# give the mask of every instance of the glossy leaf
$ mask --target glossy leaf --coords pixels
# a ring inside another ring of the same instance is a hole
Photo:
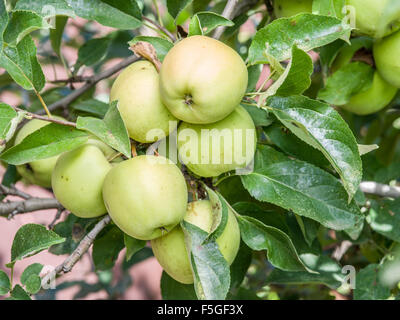
[[[197,12],[191,19],[189,26],[189,36],[198,35],[207,35],[212,31],[219,26],[233,26],[234,24],[232,21],[216,13],[212,12]]]
[[[367,223],[369,224],[374,231],[388,238],[397,242],[400,242],[400,199],[393,200],[384,200],[380,203],[375,201],[373,201],[370,209],[366,218]]]
[[[176,19],[178,15],[188,4],[192,2],[192,0],[167,0],[167,7],[168,11],[174,19]]]
[[[86,42],[79,48],[78,55],[78,59],[75,65],[75,70],[77,70],[83,65],[87,66],[91,66],[102,61],[106,56],[110,46],[112,38],[107,37],[103,37],[105,38],[100,38],[92,39]]]
[[[137,36],[129,42],[130,47],[131,46],[136,43],[142,41],[144,41],[150,43],[154,48],[156,52],[157,56],[158,59],[162,62],[164,58],[168,52],[173,46],[173,43],[167,40],[158,37],[146,36]]]

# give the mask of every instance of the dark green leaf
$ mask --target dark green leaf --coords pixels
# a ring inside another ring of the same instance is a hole
[[[10,140],[14,133],[16,129],[18,122],[18,115],[16,111],[8,105],[4,103],[0,103],[0,154],[5,147],[6,143],[6,142]]]
[[[17,284],[13,289],[11,293],[10,301],[11,300],[31,300],[30,296],[29,295],[21,286]]]
[[[193,16],[189,25],[189,36],[198,35],[204,35],[208,34],[212,31],[219,26],[233,26],[234,24],[232,21],[220,15],[213,12],[198,12]]]
[[[43,265],[39,263],[34,263],[26,267],[21,276],[21,278],[20,280],[22,285],[26,285],[27,281],[28,280],[30,276],[34,275],[38,276],[42,270],[43,269]]]
[[[164,300],[197,300],[196,293],[193,285],[183,284],[178,282],[172,278],[164,271],[161,278],[161,295]]]
[[[168,11],[174,19],[176,19],[178,15],[188,4],[192,2],[192,0],[167,0],[167,7]]]
[[[395,200],[384,200],[380,203],[373,201],[366,220],[373,230],[382,235],[388,238],[397,242],[400,242],[400,198]]]
[[[50,39],[51,45],[55,53],[61,58],[61,54],[60,49],[62,41],[63,32],[68,19],[68,17],[62,16],[57,16],[55,19],[55,27],[54,29],[50,29]]]
[[[78,54],[78,58],[76,63],[74,69],[77,70],[83,65],[87,66],[91,66],[102,61],[106,56],[110,46],[112,38],[108,37],[103,37],[105,38],[100,38],[92,39],[84,43],[79,49]]]
[[[90,100],[85,100],[71,106],[73,110],[79,111],[93,115],[100,118],[104,118],[109,108],[109,105],[99,100],[95,99],[88,99]]]
[[[378,277],[379,265],[375,264],[371,264],[366,267],[362,269],[357,273],[356,278],[356,287],[353,292],[354,300],[384,300],[390,298],[390,288],[382,286],[378,281]]]
[[[10,287],[11,285],[10,280],[7,274],[2,270],[0,270],[0,295],[4,295],[6,294],[10,291]]]
[[[146,244],[146,241],[142,240],[139,240],[129,236],[126,234],[124,234],[124,242],[126,249],[126,260],[129,261],[135,253],[144,248]]]
[[[252,251],[242,240],[240,246],[240,247],[236,257],[230,267],[231,277],[231,291],[236,289],[240,286],[244,279],[246,275],[247,271],[250,266],[252,259]]]
[[[264,109],[253,106],[244,103],[240,105],[243,106],[250,115],[252,118],[255,125],[256,126],[269,126],[274,120],[274,118]]]

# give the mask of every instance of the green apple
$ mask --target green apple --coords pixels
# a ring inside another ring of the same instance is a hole
[[[89,218],[101,216],[107,212],[103,201],[102,192],[103,183],[106,176],[112,167],[103,151],[95,144],[90,142],[63,154],[58,159],[52,175],[52,186],[54,194],[58,201],[68,210],[79,217],[85,218]]]
[[[159,75],[153,64],[148,61],[139,61],[127,67],[117,78],[113,84],[110,95],[110,101],[118,100],[118,108],[120,112],[131,138],[142,143],[150,143],[163,138],[176,128],[177,120],[162,103],[159,91]]]
[[[104,180],[103,191],[104,202],[113,221],[119,228],[132,237],[144,240],[150,240],[160,236],[172,230],[183,218],[185,214],[188,196],[186,182],[182,173],[175,164],[166,158],[161,156],[141,155],[122,162],[112,168]]]
[[[372,86],[365,91],[358,93],[351,97],[349,102],[345,105],[341,106],[342,108],[358,115],[368,115],[379,111],[384,108],[390,103],[397,93],[397,89],[389,84],[383,79],[381,77],[378,72],[375,71]]]
[[[380,41],[375,43],[373,51],[376,65],[378,71],[382,77],[384,79],[389,83],[395,87],[400,88],[400,61],[399,57],[400,51],[400,30],[392,35],[389,36]]]
[[[37,185],[47,188],[51,188],[51,175],[57,160],[59,156],[56,156],[48,158],[34,161],[21,165],[16,166],[17,171],[26,182]],[[16,136],[14,145],[21,143],[28,135],[51,123],[46,121],[37,119],[32,119],[25,124],[18,132]],[[66,120],[60,117],[54,116],[53,117],[60,120]]]
[[[347,0],[347,5],[353,7],[355,16],[356,28],[359,33],[376,38],[381,38],[392,33],[400,28],[400,2],[396,0]]]
[[[296,15],[300,13],[312,13],[312,4],[313,0],[274,0],[274,12],[277,18],[288,17],[290,17]]]
[[[240,104],[229,116],[218,122],[206,125],[202,125],[183,123],[178,127],[178,149],[180,158],[192,172],[201,177],[213,177],[232,170],[246,167],[253,159],[256,147],[256,134],[254,122],[249,114]]]
[[[160,73],[160,89],[162,101],[175,117],[186,122],[200,124],[212,123],[221,120],[231,113],[240,102],[244,95],[247,87],[248,75],[245,63],[236,51],[218,40],[204,36],[191,36],[180,41],[169,51],[163,62]]]
[[[185,244],[184,233],[181,226],[176,226],[172,231],[165,235],[151,241],[153,252],[159,263],[168,274],[177,281],[187,284],[193,283],[193,275]],[[220,251],[228,264],[232,264],[238,252],[240,244],[240,230],[234,213],[229,208],[227,223],[223,232],[216,240]],[[210,232],[213,221],[212,203],[208,200],[202,200],[189,203],[184,220],[198,227],[207,232]]]

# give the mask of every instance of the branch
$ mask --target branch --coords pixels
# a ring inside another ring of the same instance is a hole
[[[144,16],[142,16],[142,19],[152,24],[157,28],[160,30],[170,38],[172,42],[175,42],[177,40],[175,36],[169,31],[167,29],[156,22]]]
[[[226,5],[222,13],[222,16],[230,20],[232,20],[234,16],[235,5],[236,6],[238,2],[238,0],[228,0]],[[213,38],[218,39],[221,37],[226,28],[226,26],[219,26],[215,31],[213,35]]]
[[[400,196],[400,187],[395,187],[370,181],[368,181],[360,183],[360,188],[362,192],[379,196],[384,197],[399,198]]]
[[[4,196],[5,197],[9,195],[16,196],[21,198],[26,199],[32,198],[32,196],[19,190],[13,185],[9,187],[6,186],[2,184],[0,184],[0,196]]]
[[[76,127],[76,123],[58,119],[52,117],[42,116],[34,113],[28,112],[25,110],[15,107],[12,106],[13,109],[19,112],[24,112],[26,118],[32,118],[42,120],[49,122],[57,123],[63,125],[67,126]]]
[[[42,279],[42,284],[47,284],[57,275],[62,273],[66,273],[70,272],[76,263],[77,263],[84,253],[86,253],[90,247],[93,243],[98,234],[109,224],[111,220],[110,216],[107,215],[95,225],[95,226],[81,241],[78,246],[68,258],[61,264],[56,267],[53,272],[46,274]]]
[[[80,88],[75,90],[65,97],[61,99],[50,105],[49,104],[48,110],[53,111],[61,107],[65,107],[74,101],[80,96],[90,89],[96,84],[100,81],[109,77],[123,69],[139,59],[139,58],[133,55],[114,66],[98,74],[91,77],[87,80],[85,85]],[[43,109],[37,114],[44,114]]]
[[[21,214],[40,210],[53,209],[59,209],[63,208],[59,202],[54,198],[34,198],[32,197],[23,201],[8,201],[0,203],[0,216],[7,216],[9,220],[17,214]]]

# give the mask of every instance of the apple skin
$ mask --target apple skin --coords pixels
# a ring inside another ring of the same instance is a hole
[[[185,244],[184,233],[180,225],[178,225],[169,233],[161,237],[152,240],[151,244],[153,252],[159,263],[168,274],[177,281],[186,284],[190,284],[194,282],[191,266]],[[229,208],[228,213],[228,219],[227,224],[222,234],[216,240],[222,255],[230,266],[233,262],[239,249],[240,243],[240,230],[234,213]],[[211,204],[210,200],[200,200],[188,204],[187,212],[184,220],[195,225],[205,231],[210,232],[212,226],[213,216]]]
[[[355,8],[357,33],[370,36],[374,38],[381,38],[387,36],[400,28],[400,3],[395,3],[395,1],[389,0],[347,0],[346,4]]]
[[[296,15],[300,13],[312,13],[312,4],[313,0],[274,0],[274,12],[277,18],[288,17],[290,17]]]
[[[17,171],[26,182],[46,188],[51,188],[51,178],[52,172],[59,156],[57,155],[49,158],[33,161],[26,164],[16,166]],[[18,132],[16,136],[14,145],[21,143],[28,135],[51,123],[46,121],[37,119],[32,119],[25,124]],[[54,116],[53,117],[60,120],[66,120],[60,117]]]
[[[52,175],[52,186],[54,194],[57,199],[64,207],[75,215],[82,218],[91,218],[100,216],[106,213],[107,211],[103,201],[102,192],[103,182],[107,174],[112,168],[105,155],[101,149],[95,145],[88,143],[74,149],[61,155],[58,159]]]
[[[350,101],[345,105],[340,107],[351,112],[358,115],[368,115],[379,111],[386,107],[392,100],[395,96],[397,92],[397,88],[393,87],[388,83],[380,76],[378,72],[375,71],[372,85],[370,88],[363,92],[358,93],[351,97]]]
[[[397,88],[400,88],[400,61],[399,57],[400,49],[400,30],[392,35],[389,36],[380,41],[375,43],[373,50],[376,66],[378,71],[382,77],[384,79],[389,83]]]
[[[160,236],[172,230],[183,218],[186,212],[188,197],[186,182],[182,173],[174,163],[164,157],[160,156],[141,155],[122,162],[113,167],[106,176],[103,187],[103,198],[109,214],[116,225],[123,231],[132,237],[143,240],[150,240]]]
[[[164,59],[160,72],[160,86],[161,98],[166,106],[175,117],[186,122],[198,124],[212,123],[221,120],[230,114],[240,102],[244,95],[247,87],[248,75],[246,65],[237,52],[220,41],[204,36],[191,36],[180,41],[170,50]]]
[[[142,143],[150,143],[163,138],[176,128],[176,125],[170,127],[170,121],[178,121],[162,103],[159,91],[159,76],[154,66],[148,61],[138,61],[125,68],[117,78],[113,84],[110,95],[110,101],[118,100],[118,108],[126,126],[130,137],[135,140]],[[153,129],[160,129],[160,133],[158,137],[146,137],[147,133]]]
[[[186,123],[182,123],[178,129],[178,149],[180,158],[192,172],[201,177],[214,177],[226,172],[239,168],[243,168],[253,160],[256,147],[256,135],[254,122],[249,114],[240,104],[228,117],[218,122],[205,125],[199,125]],[[223,139],[224,143],[220,143],[219,149],[212,139],[214,129],[222,134],[223,130],[228,130],[234,138],[234,131],[242,133],[242,143],[234,143],[235,139]],[[192,143],[190,139],[185,138],[185,132],[194,132],[197,139],[197,145]],[[209,149],[202,136],[202,130],[206,129],[210,130],[209,143]],[[246,130],[253,130],[254,138],[249,145],[246,140]],[[245,162],[241,163],[235,162],[235,157],[242,154],[246,154]],[[215,150],[220,156],[220,163],[213,163],[213,156]],[[207,162],[204,157],[208,150],[209,158]],[[190,159],[193,152],[197,152],[197,156]],[[228,144],[226,148],[224,147],[227,140]],[[227,164],[224,160],[226,156]]]

